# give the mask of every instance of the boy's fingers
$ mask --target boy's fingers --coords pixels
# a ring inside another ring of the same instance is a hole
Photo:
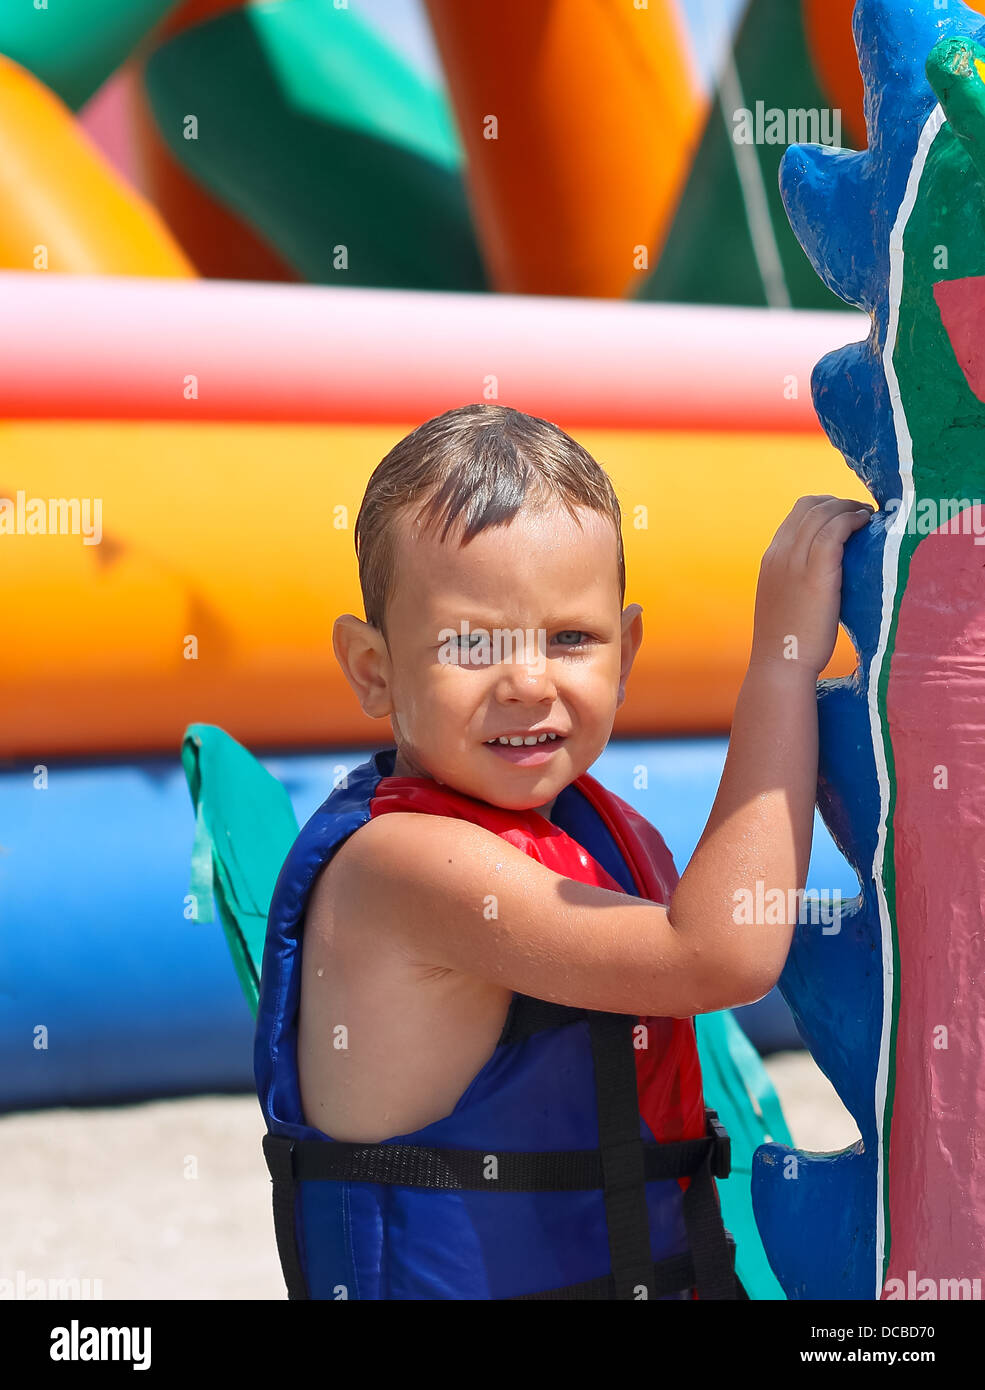
[[[838,498],[830,494],[801,496],[774,534],[770,549],[773,553],[785,551],[792,556],[799,552],[804,562],[816,535],[833,517],[843,513],[854,514],[861,508],[867,508],[866,516],[871,516],[875,509],[871,503],[863,503],[857,500]]]
[[[861,510],[853,503],[849,503],[845,509],[828,519],[812,538],[807,555],[807,564],[815,547],[819,547],[823,549],[840,550],[851,534],[868,524],[873,513],[868,509]]]
[[[777,528],[773,537],[773,542],[783,541],[789,532],[795,532],[801,521],[808,511],[816,504],[830,499],[832,495],[828,494],[821,495],[805,495],[798,498],[791,510]]]
[[[828,494],[821,495],[805,495],[798,499],[791,511],[787,519],[794,526],[799,525],[815,506],[826,502],[839,500]]]
[[[803,543],[808,548],[817,534],[839,516],[855,514],[866,505],[856,499],[832,498],[819,502],[805,512],[797,528],[797,544]]]

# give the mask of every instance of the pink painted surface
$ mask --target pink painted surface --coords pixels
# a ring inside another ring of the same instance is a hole
[[[985,530],[985,510],[978,504],[961,514],[970,534],[948,534],[946,528],[924,537],[915,550],[900,613],[887,697],[887,712],[897,776],[895,827],[896,904],[900,960],[900,1011],[896,1058],[896,1088],[889,1153],[891,1238],[889,1278],[918,1279],[979,1278],[985,1291],[985,809],[985,544],[975,544],[974,526]],[[947,789],[935,789],[935,770],[946,767]],[[947,1028],[947,1048],[935,1047],[935,1029]]]
[[[978,399],[985,402],[985,277],[969,277],[940,283],[934,285],[934,296],[956,357],[970,387]]]

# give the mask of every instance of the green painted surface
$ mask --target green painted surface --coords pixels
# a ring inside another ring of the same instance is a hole
[[[904,236],[904,274],[893,366],[899,383],[901,405],[912,441],[914,512],[919,520],[921,502],[939,504],[947,499],[979,499],[985,443],[985,406],[973,393],[956,358],[932,292],[935,283],[985,274],[985,86],[979,73],[961,60],[964,53],[985,61],[985,49],[970,39],[949,39],[937,46],[928,59],[927,75],[947,117],[928,154]],[[897,783],[887,707],[890,661],[881,668],[877,699],[889,781],[889,805],[883,878],[892,927],[894,983],[891,1040],[883,1126],[888,1145],[896,1080],[896,1041],[899,1022],[900,962],[897,918],[894,827]],[[901,535],[898,581],[887,646],[889,654],[895,651],[900,605],[916,548],[925,537],[919,529]],[[882,1198],[886,1232],[882,1277],[887,1275],[891,1250],[889,1162],[885,1162]]]

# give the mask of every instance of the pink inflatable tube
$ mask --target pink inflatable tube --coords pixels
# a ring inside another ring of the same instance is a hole
[[[327,287],[0,272],[0,414],[7,418],[154,419],[316,422],[418,421],[464,402],[497,399],[568,424],[600,428],[820,431],[810,398],[810,370],[819,357],[870,327],[866,314],[742,309],[528,296],[453,294]]]

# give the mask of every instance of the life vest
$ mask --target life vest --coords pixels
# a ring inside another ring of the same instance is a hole
[[[267,1129],[262,1145],[271,1176],[277,1245],[290,1299],[470,1299],[747,1298],[735,1272],[735,1243],[723,1224],[714,1180],[730,1172],[729,1140],[714,1111],[705,1109],[693,1019],[644,1018],[572,1008],[514,993],[496,1049],[447,1116],[421,1129],[377,1143],[338,1142],[304,1121],[298,1080],[297,1043],[302,933],[307,902],[316,876],[351,833],[375,816],[399,810],[459,817],[483,826],[557,872],[586,883],[668,902],[678,874],[660,834],[629,805],[585,773],[558,794],[550,821],[535,811],[504,811],[428,779],[392,776],[396,749],[390,746],[356,768],[302,828],[279,874],[268,914],[255,1033],[255,1079]]]

